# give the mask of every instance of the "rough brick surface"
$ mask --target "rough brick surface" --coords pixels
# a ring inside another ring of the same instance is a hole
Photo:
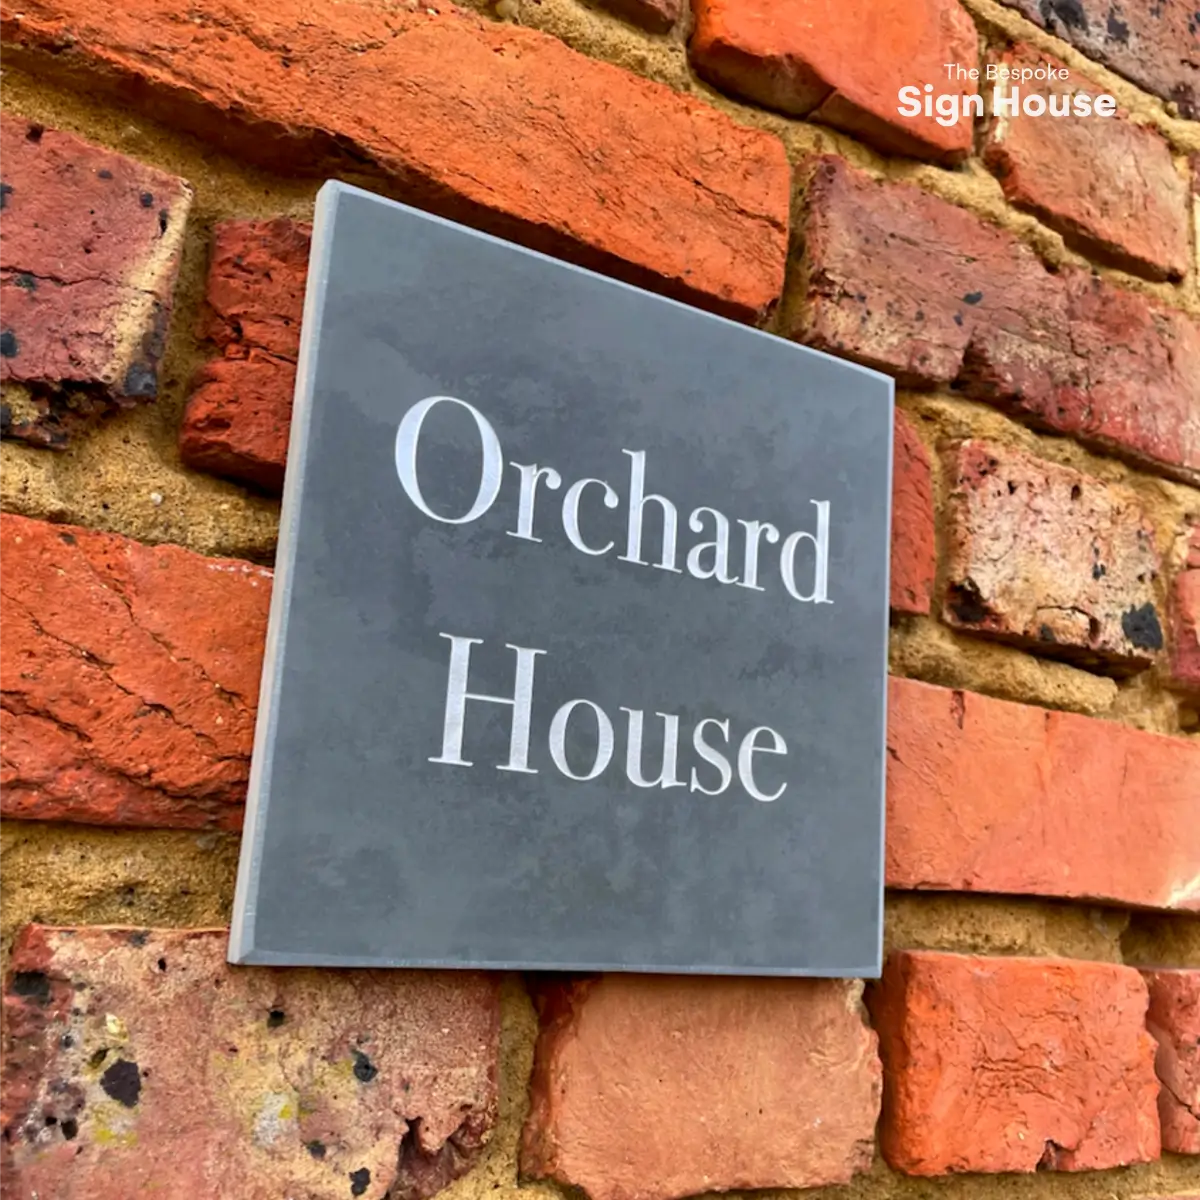
[[[1119,724],[893,677],[889,682],[886,875],[888,887],[1092,899],[1155,908],[1200,912],[1200,742],[1145,732]]]
[[[936,566],[936,550],[931,468],[928,454],[906,415],[897,408],[894,428],[892,522],[890,574],[890,606],[895,611],[914,614],[929,613]]]
[[[1172,586],[1170,606],[1170,674],[1173,683],[1190,691],[1200,692],[1200,525],[1192,529],[1186,545],[1184,560]]]
[[[227,967],[225,931],[31,928],[18,937],[5,997],[7,1048],[4,1065],[6,1178],[17,1196],[93,1200],[150,1195],[167,1200],[277,1200],[289,1196],[423,1199],[471,1168],[495,1121],[499,1007],[495,982],[475,973],[251,969]]]
[[[271,584],[271,571],[242,561],[206,558],[176,546],[147,546],[119,536],[5,514],[0,517],[4,637],[0,645],[3,811],[5,816],[111,824],[237,828],[246,787]]]
[[[207,318],[201,331],[220,347],[224,357],[207,364],[199,374],[185,411],[180,434],[181,457],[191,467],[247,482],[274,493],[281,490],[286,458],[311,232],[310,226],[280,217],[272,221],[228,221],[217,227],[207,287]]]
[[[1075,117],[992,117],[985,142],[984,162],[999,176],[1007,199],[1036,214],[1081,252],[1153,279],[1180,278],[1187,272],[1189,256],[1189,188],[1175,169],[1169,144],[1152,128],[1139,126],[1119,114],[1115,118]],[[1081,90],[1095,97],[1105,88],[1075,71],[1065,83],[1018,84],[1021,94],[1068,97]],[[1009,66],[1061,65],[1053,57],[1022,43],[993,59]]]
[[[891,956],[869,1001],[885,1065],[885,1102],[879,1142],[889,1165],[910,1174],[1099,1169],[1156,1159],[1160,1153],[1153,1038],[1146,1031],[1147,988],[1136,970],[1122,966],[1062,959],[984,958],[933,952],[903,952]]]
[[[664,33],[672,29],[680,17],[683,7],[683,0],[598,0],[601,6],[636,25],[655,33]]]
[[[832,155],[810,164],[801,232],[804,246],[799,295],[791,318],[793,337],[895,374],[902,385],[955,384],[966,393],[1030,421],[1191,482],[1200,481],[1200,325],[1191,317],[1072,269],[1052,275],[1032,251],[1013,236],[914,186],[875,181]]]
[[[184,11],[172,0],[136,0],[100,8],[84,0],[33,0],[10,8],[5,0],[3,33],[11,52],[20,48],[42,71],[79,73],[150,109],[156,118],[195,130],[240,153],[298,170],[346,170],[346,154],[390,177],[406,199],[739,318],[758,319],[773,305],[782,289],[791,175],[780,139],[743,126],[701,102],[572,51],[555,38],[520,26],[492,22],[451,7],[346,4],[313,6],[305,0],[269,0],[251,7],[233,0],[199,0]]]
[[[208,283],[207,310],[201,333],[216,343],[226,356],[202,367],[185,412],[180,439],[182,459],[194,468],[241,480],[272,492],[281,491],[286,458],[311,227],[279,217],[269,222],[231,221],[218,225]],[[895,416],[890,606],[899,613],[928,614],[936,568],[936,554],[931,471],[928,453],[905,415],[898,409]]]
[[[1142,971],[1149,990],[1148,1029],[1157,1041],[1156,1070],[1160,1081],[1159,1108],[1163,1149],[1175,1153],[1200,1154],[1200,969],[1160,969]]]
[[[880,1072],[875,1035],[862,1020],[859,984],[851,981],[702,979],[611,975],[549,987],[540,997],[541,1027],[531,1087],[531,1107],[522,1145],[522,1173],[582,1187],[593,1200],[668,1200],[701,1192],[845,1182],[870,1165],[880,1094]]]
[[[1165,3],[1147,3],[1142,0],[1001,0],[1019,10],[1031,20],[1074,45],[1085,54],[1164,99],[1177,102],[1182,116],[1193,119],[1200,115],[1200,22],[1196,18],[1194,5],[1169,0]]]
[[[154,398],[192,191],[181,179],[19,118],[0,118],[3,226],[0,242],[0,305],[3,309],[0,380],[29,385],[37,407],[5,415],[3,434],[47,446],[62,447],[78,418],[114,405],[128,405]]]
[[[946,470],[951,490],[947,516],[946,579],[943,618],[951,625],[1121,672],[1146,666],[1165,641],[1156,605],[1154,584],[1159,564],[1150,523],[1130,491],[1000,445],[968,440],[949,453]]]
[[[975,63],[978,55],[976,27],[957,0],[886,0],[873,6],[869,22],[854,7],[823,0],[694,0],[695,23],[690,54],[698,72],[719,88],[789,114],[812,117],[853,134],[887,152],[954,162],[970,152],[973,122],[966,118],[947,128],[931,117],[904,118],[897,114],[897,93],[902,86],[931,82],[942,92],[954,90],[945,80],[944,62]]]

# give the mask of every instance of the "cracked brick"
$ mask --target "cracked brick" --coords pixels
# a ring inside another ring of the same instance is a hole
[[[805,195],[798,231],[804,249],[788,322],[791,337],[896,375],[901,386],[924,387],[949,384],[1036,426],[1069,435],[1092,447],[1187,482],[1200,483],[1200,323],[1193,317],[1071,267],[1054,273],[1016,236],[912,185],[875,180],[835,156],[821,156],[807,164]]]
[[[946,469],[951,489],[948,510],[943,619],[951,625],[1118,675],[1145,668],[1164,647],[1164,632],[1157,605],[1155,583],[1160,569],[1153,528],[1131,491],[998,444],[967,440],[948,451]]]
[[[218,141],[224,149],[295,172],[344,173],[348,164],[381,176],[407,201],[738,319],[759,320],[772,309],[783,286],[792,177],[782,142],[775,135],[740,125],[708,104],[571,50],[556,38],[522,26],[492,22],[460,9],[358,4],[313,6],[305,0],[272,0],[253,9],[200,0],[183,14],[173,0],[136,0],[103,9],[82,0],[28,0],[5,21],[6,52],[53,76],[64,71],[144,106],[156,119]]]
[[[886,152],[955,163],[970,153],[974,124],[969,116],[948,127],[925,115],[909,118],[897,116],[897,92],[904,85],[942,82],[937,90],[971,95],[979,91],[975,82],[947,85],[943,63],[974,63],[978,56],[978,32],[959,0],[905,0],[888,3],[864,21],[862,11],[821,0],[694,0],[695,25],[689,51],[697,72],[721,90],[794,116],[806,116],[850,133]]]
[[[1087,899],[1148,908],[1200,913],[1200,741],[1142,731],[1117,723],[894,677],[889,680],[887,759],[886,883],[891,888]]]
[[[192,193],[185,181],[130,159],[19,118],[0,117],[0,155],[3,159],[4,217],[0,251],[0,301],[3,305],[4,353],[0,360],[0,380],[26,386],[33,396],[30,410],[7,427],[6,435],[57,449],[66,444],[72,430],[93,413],[154,400]]]
[[[1158,1102],[1164,1150],[1181,1154],[1200,1154],[1200,969],[1163,969],[1141,971],[1149,990],[1148,1029],[1157,1041],[1156,1069],[1161,1086]]]
[[[496,1122],[499,1003],[496,979],[477,972],[357,971],[230,967],[225,963],[226,931],[29,926],[16,938],[4,1001],[5,1017],[3,1166],[6,1183],[22,1196],[208,1198],[350,1197],[353,1178],[366,1200],[423,1200],[472,1168]]]
[[[957,1172],[1013,1172],[1096,1170],[1155,1160],[1160,1153],[1153,1037],[1146,1031],[1147,987],[1136,970],[1119,965],[1052,958],[993,958],[909,950],[889,957],[880,983],[868,991],[868,1005],[879,1036],[885,1071],[885,1097],[879,1144],[891,1167],[918,1177]]]
[[[1190,250],[1188,232],[1189,208],[1188,185],[1175,169],[1170,145],[1152,128],[1135,124],[1120,112],[1115,117],[991,118],[986,136],[984,160],[999,178],[1007,198],[1063,234],[1069,245],[1104,262],[1155,280],[1182,278],[1187,270]],[[1095,97],[1106,89],[1075,70],[1067,83],[1019,85],[1021,95],[1070,96],[1081,90]],[[1009,66],[1063,65],[1041,51],[1022,43],[991,59]]]
[[[247,780],[271,583],[270,570],[237,560],[209,559],[176,546],[148,546],[120,536],[2,514],[0,520],[4,567],[1,583],[5,636],[0,650],[3,810],[4,816],[104,824],[238,828]]]
[[[584,1189],[593,1200],[671,1200],[704,1192],[844,1183],[871,1166],[881,1087],[875,1036],[863,1019],[860,982],[847,980],[694,978],[612,974],[597,978],[547,983],[536,995],[541,1025],[530,1088],[531,1106],[522,1141],[521,1173]]]

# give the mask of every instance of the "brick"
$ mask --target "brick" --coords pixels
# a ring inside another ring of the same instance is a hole
[[[226,357],[243,359],[258,351],[294,364],[298,356],[312,226],[283,216],[268,220],[232,220],[219,223],[214,229],[212,254],[206,283],[205,312],[200,322],[200,335],[214,342]]]
[[[1176,2],[1145,4],[1132,0],[1002,0],[1032,21],[1074,45],[1080,51],[1161,98],[1176,101],[1182,116],[1193,119],[1200,115],[1200,28],[1193,5]]]
[[[683,0],[599,0],[602,7],[630,22],[653,33],[665,33],[671,30],[679,19],[683,6]]]
[[[842,1183],[871,1165],[881,1086],[875,1035],[862,1020],[860,984],[854,981],[610,976],[550,985],[538,996],[541,1025],[531,1085],[531,1107],[522,1142],[521,1173],[583,1188],[592,1200],[667,1200],[700,1192]]]
[[[869,1001],[885,1066],[885,1103],[879,1143],[889,1165],[911,1175],[929,1176],[953,1172],[1020,1172],[1100,1169],[1156,1159],[1160,1153],[1153,1040],[1144,1027],[1148,993],[1138,971],[1119,965],[1050,958],[989,958],[916,951],[891,955]]]
[[[198,0],[184,14],[172,0],[136,0],[100,8],[84,0],[31,0],[14,11],[4,6],[3,35],[11,55],[50,75],[81,76],[166,121],[217,141],[224,148],[293,173],[367,170],[389,176],[388,187],[410,202],[737,318],[754,321],[769,312],[781,290],[787,249],[790,172],[783,146],[776,136],[740,125],[707,104],[571,50],[553,36],[451,7],[347,4],[314,6],[305,0],[267,0],[250,8],[233,0]]]
[[[189,467],[246,482],[273,493],[281,491],[285,466],[311,234],[310,226],[283,217],[270,221],[228,221],[217,226],[207,286],[207,314],[201,333],[214,341],[224,356],[201,368],[186,406],[180,432],[180,453]]]
[[[230,968],[225,962],[226,931],[30,927],[17,938],[4,1002],[8,1045],[4,1063],[6,1179],[17,1195],[89,1200],[151,1194],[166,1200],[237,1197],[241,1200],[277,1200],[281,1197],[427,1198],[473,1167],[495,1122],[499,1009],[496,982],[478,973]]]
[[[93,412],[154,399],[192,192],[183,180],[65,134],[16,118],[0,117],[0,156],[3,160],[3,235],[0,239],[0,302],[3,308],[0,380],[29,386],[36,404],[16,418],[6,413],[4,435],[59,449],[67,443],[72,429]]]
[[[1071,247],[1117,267],[1157,280],[1183,278],[1189,261],[1189,187],[1175,169],[1170,146],[1153,128],[1136,125],[1120,113],[1110,120],[1092,117],[992,118],[985,139],[984,161],[999,177],[1006,197],[1060,232]],[[1082,90],[1093,96],[1103,93],[1103,86],[1075,71],[1066,83],[1019,85],[1022,95],[1034,94],[1067,98]],[[1058,60],[1023,43],[992,59],[1009,66],[1061,65]]]
[[[981,312],[1019,321],[1048,275],[1031,251],[1017,241],[953,205],[916,188],[879,182],[834,156],[820,156],[807,164],[803,211],[799,233],[803,240],[801,288],[793,335],[819,349],[852,357],[897,376],[900,386],[924,386],[957,380],[971,334]]]
[[[3,816],[115,825],[238,828],[247,781],[272,576],[270,570],[237,560],[207,558],[176,546],[148,546],[120,536],[0,514],[4,638],[0,650]]]
[[[803,247],[798,294],[788,333],[803,342],[894,374],[902,386],[954,385],[967,395],[992,404],[1037,426],[1074,436],[1086,444],[1188,482],[1200,482],[1200,326],[1194,318],[1072,268],[1053,274],[1019,239],[916,187],[874,180],[833,155],[810,162],[799,234]]]
[[[895,414],[893,454],[893,481],[890,580],[890,606],[894,611],[912,614],[929,614],[936,567],[936,552],[931,467],[928,454],[909,420],[898,408]]]
[[[1153,528],[1132,491],[998,444],[968,440],[948,452],[946,467],[951,489],[947,515],[946,588],[942,616],[951,625],[1118,673],[1144,668],[1165,643],[1154,588],[1159,566]]]
[[[1191,530],[1183,563],[1173,583],[1170,602],[1170,682],[1188,691],[1200,692],[1200,525]]]
[[[1161,1086],[1158,1099],[1163,1150],[1182,1154],[1200,1154],[1200,969],[1142,970],[1149,992],[1148,1029],[1157,1042],[1156,1069]]]
[[[694,0],[695,24],[689,49],[697,72],[720,89],[795,116],[808,116],[860,137],[883,151],[954,163],[971,152],[973,122],[965,118],[948,128],[931,117],[901,118],[897,112],[897,93],[904,85],[943,81],[938,90],[946,89],[944,62],[976,63],[979,39],[973,22],[957,0],[892,0],[867,23],[855,9],[821,0]],[[968,82],[969,94],[977,92],[976,84]]]
[[[888,887],[1097,900],[1140,907],[1200,912],[1200,741],[1145,732],[1115,723],[893,677],[889,682],[886,861]]]
[[[253,352],[247,359],[217,359],[199,370],[181,422],[179,444],[182,461],[193,469],[244,482],[273,495],[282,492],[296,369],[294,364]]]

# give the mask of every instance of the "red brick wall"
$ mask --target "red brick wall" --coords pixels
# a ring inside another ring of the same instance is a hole
[[[207,1198],[501,1196],[666,1200],[713,1191],[822,1187],[846,1197],[1196,1197],[1200,1186],[1200,20],[1183,5],[1015,0],[503,0],[460,8],[441,3],[2,0],[7,111],[0,123],[2,453],[4,990],[3,1164],[13,1197]],[[887,968],[878,983],[229,969],[223,947],[252,738],[306,273],[312,195],[330,174],[893,375],[897,379],[887,789]],[[1074,86],[1115,96],[1114,117],[939,122],[897,115],[899,87],[991,95],[991,82],[944,82],[947,63],[1067,66]]]

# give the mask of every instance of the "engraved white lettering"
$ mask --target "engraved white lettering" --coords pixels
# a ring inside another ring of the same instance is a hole
[[[664,719],[664,739],[661,768],[657,778],[647,780],[642,773],[642,750],[644,714],[641,710],[621,707],[628,715],[628,738],[626,758],[626,775],[634,785],[641,788],[660,787],[664,789],[685,786],[677,775],[679,717],[675,715],[655,713]]]
[[[575,781],[590,781],[600,775],[611,761],[614,745],[613,725],[607,715],[599,706],[588,700],[577,698],[561,706],[552,719],[549,732],[549,748],[553,762],[562,774]],[[576,774],[571,768],[566,757],[565,738],[567,724],[575,708],[581,705],[587,706],[594,713],[597,724],[597,746],[596,757],[590,770],[583,774]]]
[[[743,577],[738,586],[761,591],[766,589],[757,583],[758,571],[759,540],[765,536],[767,542],[773,544],[779,542],[780,533],[774,525],[757,521],[747,521],[739,519],[738,523],[746,528],[746,536]]]
[[[712,718],[705,718],[698,723],[693,732],[693,746],[698,756],[705,762],[717,768],[721,781],[720,786],[714,789],[703,786],[698,779],[696,769],[692,768],[690,776],[690,791],[699,791],[707,795],[719,795],[728,789],[732,779],[732,772],[727,758],[719,751],[705,741],[703,732],[706,725],[714,725],[721,731],[727,744],[729,739],[729,721]]]
[[[627,549],[625,555],[619,556],[621,560],[642,565],[654,565],[660,569],[682,573],[675,565],[677,528],[677,511],[673,503],[661,495],[644,493],[646,455],[644,451],[622,450],[631,460]],[[643,514],[644,507],[651,502],[659,505],[663,514],[663,537],[661,558],[657,564],[646,564],[641,557]]]
[[[557,471],[550,467],[541,467],[535,464],[526,465],[511,463],[521,477],[517,530],[506,531],[510,536],[540,543],[543,539],[533,535],[533,524],[537,487],[540,479],[545,478],[548,489],[557,490],[561,485],[561,477]]]
[[[581,477],[568,484],[559,470],[549,464],[509,462],[517,476],[516,496],[505,497],[510,505],[508,536],[536,544],[565,544],[590,557],[605,557],[617,546],[613,537],[602,541],[606,523],[599,505],[611,511],[625,505],[625,547],[617,561],[760,592],[768,591],[764,582],[769,546],[779,545],[778,570],[784,591],[795,601],[816,605],[832,604],[830,577],[831,501],[810,499],[816,510],[816,531],[796,530],[784,535],[779,525],[766,520],[731,518],[719,508],[703,504],[690,509],[686,529],[699,537],[686,549],[680,546],[679,509],[668,496],[647,491],[647,451],[622,449],[629,462],[629,488],[624,498],[604,477]],[[441,523],[462,525],[478,519],[496,504],[503,482],[503,455],[496,431],[482,412],[468,402],[449,396],[433,396],[417,402],[405,414],[398,427],[394,451],[396,472],[407,496],[422,513]],[[455,516],[434,512],[426,500],[418,479],[417,453],[423,422],[434,406],[445,403],[461,407],[471,414],[480,438],[481,464],[476,497],[463,515]],[[539,526],[536,509],[540,486],[543,493],[565,488],[561,506],[561,535],[556,533],[556,523],[543,513]],[[654,507],[661,522],[661,545],[654,550],[656,519],[647,516]],[[731,567],[740,555],[741,576]],[[803,543],[811,544],[811,553],[802,552]],[[599,490],[600,496],[589,495],[588,488]],[[685,567],[677,565],[682,552]]]
[[[829,502],[810,501],[817,507],[817,534],[799,530],[789,535],[781,548],[780,563],[781,575],[787,591],[800,602],[833,603],[827,597],[829,542]],[[795,557],[797,545],[804,540],[811,542],[815,551],[815,567],[813,590],[808,594],[801,594],[797,589],[795,574]]]
[[[533,774],[538,770],[528,767],[531,713],[536,656],[546,651],[505,644],[517,654],[517,662],[513,698],[467,692],[471,646],[481,643],[482,639],[460,637],[445,633],[439,633],[451,642],[451,654],[448,674],[444,714],[442,751],[440,756],[429,758],[431,762],[468,767],[474,765],[462,757],[466,703],[467,699],[511,706],[513,710],[508,763],[498,765],[497,770]]]
[[[787,755],[787,744],[777,731],[767,726],[758,726],[745,735],[738,750],[738,776],[744,788],[754,799],[765,802],[770,802],[778,799],[786,789],[787,782],[782,783],[774,793],[767,795],[758,789],[754,777],[753,756],[756,752],[780,755]],[[760,746],[756,744],[757,736],[761,733],[769,734],[773,744],[769,746]]]
[[[690,550],[687,557],[687,567],[690,574],[699,579],[716,578],[719,583],[726,584],[737,582],[737,577],[728,575],[729,540],[730,526],[728,518],[722,513],[712,508],[702,506],[694,509],[689,518],[689,529],[695,533],[702,533],[704,529],[702,514],[710,514],[714,523],[715,541],[698,543]],[[712,567],[702,566],[701,553],[709,550],[713,552]]]
[[[496,499],[501,485],[502,459],[500,443],[488,419],[471,404],[453,397],[436,396],[423,399],[408,410],[398,427],[394,450],[396,472],[405,491],[416,506],[429,517],[446,523],[461,524],[470,522],[487,512]],[[417,476],[416,455],[421,428],[427,414],[435,405],[443,402],[461,406],[471,413],[480,435],[483,460],[477,496],[470,509],[462,517],[447,517],[434,512],[425,502]]]
[[[441,753],[428,759],[431,763],[470,768],[476,764],[464,756],[467,701],[504,705],[513,709],[507,761],[496,765],[497,770],[526,774],[539,773],[530,763],[536,658],[547,651],[505,643],[517,656],[512,697],[468,691],[472,646],[482,645],[482,639],[443,633],[438,635],[450,642]],[[728,791],[735,777],[728,757],[718,748],[716,736],[706,736],[711,726],[725,747],[731,746],[730,720],[711,716],[701,719],[691,732],[690,744],[698,763],[705,766],[708,782],[702,782],[695,764],[681,764],[688,781],[681,777],[679,715],[655,711],[662,722],[661,761],[653,778],[644,770],[645,711],[621,705],[621,711],[627,714],[624,774],[629,783],[640,789],[684,788],[713,797]],[[574,782],[587,782],[598,778],[610,768],[617,747],[613,721],[599,704],[578,696],[556,709],[546,732],[550,760],[561,775]],[[736,757],[736,777],[745,793],[756,801],[769,802],[778,799],[788,787],[786,778],[771,794],[764,791],[755,776],[755,754],[788,755],[786,741],[775,729],[761,724],[751,729],[741,740]],[[588,720],[579,710],[589,709],[596,726],[595,751],[590,765],[570,762],[567,752],[569,726],[572,720]]]
[[[579,523],[579,504],[584,489],[590,485],[598,485],[604,489],[604,504],[607,508],[614,509],[618,507],[620,502],[617,494],[605,481],[591,478],[584,478],[575,482],[568,488],[563,501],[563,523],[568,539],[574,547],[584,553],[595,556],[607,554],[614,544],[611,540],[601,548],[590,547],[583,540]]]

